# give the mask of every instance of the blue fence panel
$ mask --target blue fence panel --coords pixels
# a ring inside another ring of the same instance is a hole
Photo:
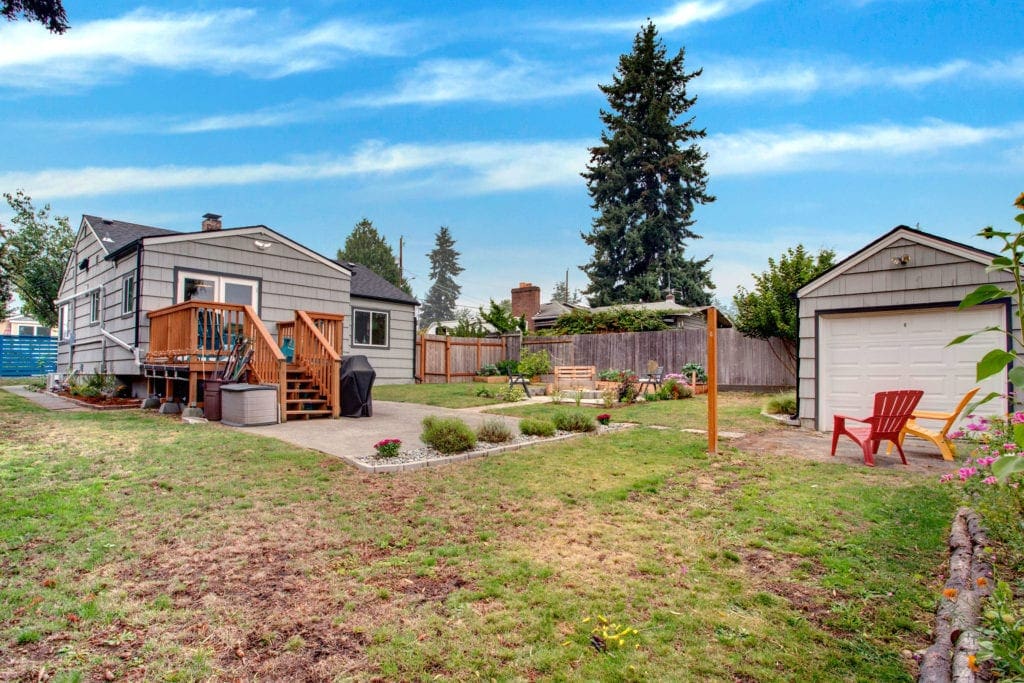
[[[18,336],[14,335],[0,335],[0,377],[19,377],[43,374],[56,371],[57,349],[57,337]]]

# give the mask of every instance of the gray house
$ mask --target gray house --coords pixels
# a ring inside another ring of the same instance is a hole
[[[1020,334],[1009,299],[958,311],[959,301],[981,283],[1011,284],[1008,273],[985,271],[994,254],[900,225],[799,289],[800,335],[798,384],[800,425],[822,431],[831,431],[835,413],[863,417],[870,414],[873,393],[893,389],[923,389],[922,410],[951,411],[969,389],[976,386],[976,362],[991,348],[1008,348],[1008,338],[996,331],[979,335],[962,345],[946,346],[957,336],[995,326]],[[990,392],[1008,393],[1006,371],[980,382],[982,396]],[[988,403],[978,412],[1005,413],[1008,404],[1004,400]]]
[[[333,261],[262,225],[222,229],[219,215],[206,214],[199,232],[187,233],[84,215],[58,295],[59,325],[58,372],[104,372],[117,375],[141,396],[147,379],[189,380],[190,397],[195,398],[195,384],[211,375],[210,363],[221,362],[231,337],[242,330],[268,348],[255,350],[252,360],[262,381],[273,383],[284,376],[268,369],[278,358],[281,333],[307,324],[297,312],[311,313],[319,333],[307,334],[327,347],[322,363],[335,355],[365,354],[377,371],[378,383],[413,382],[414,310],[417,302],[367,269]]]

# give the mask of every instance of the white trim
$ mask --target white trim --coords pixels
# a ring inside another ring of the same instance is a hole
[[[376,348],[390,348],[390,311],[385,311],[370,309],[362,309],[352,308],[352,343],[353,347]],[[369,324],[368,329],[370,342],[366,343],[356,342],[357,313],[365,313],[369,314]],[[386,337],[384,344],[378,344],[372,343],[373,331],[373,315],[384,315],[386,318],[385,333]]]
[[[177,273],[177,280],[174,284],[177,304],[185,301],[184,292],[185,279],[204,280],[212,282],[215,289],[212,302],[225,302],[225,284],[239,284],[252,287],[253,296],[248,305],[258,310],[261,293],[261,283],[259,279],[230,275],[211,274],[181,269]]]
[[[351,276],[351,271],[343,266],[264,226],[254,226],[243,228],[232,228],[214,231],[153,236],[141,238],[146,245],[156,245],[187,241],[214,239],[226,236],[237,236],[260,235],[283,243],[324,265],[343,274]]]
[[[122,295],[121,306],[121,316],[126,316],[135,312],[136,304],[135,300],[137,291],[136,273],[133,271],[122,276],[121,281],[121,291]],[[127,299],[125,295],[126,291],[125,282],[130,279],[132,281],[131,292],[131,307],[126,311]]]
[[[966,245],[954,244],[939,238],[908,229],[901,228],[895,230],[887,236],[876,243],[853,254],[827,273],[805,285],[797,291],[797,297],[803,297],[835,279],[859,264],[902,239],[906,239],[915,243],[949,253],[986,266],[991,262],[991,255]]]
[[[84,215],[81,222],[89,227],[89,229],[97,243],[101,246],[105,254],[109,255],[109,251],[102,240],[96,232],[94,228],[91,223],[90,224]]]
[[[98,288],[90,292],[89,303],[89,324],[96,324],[102,322],[102,311],[104,303],[102,294],[103,294],[102,288]]]

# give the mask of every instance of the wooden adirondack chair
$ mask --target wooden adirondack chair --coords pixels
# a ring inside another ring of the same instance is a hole
[[[953,412],[944,412],[915,410],[899,435],[898,445],[902,446],[905,438],[908,434],[931,442],[937,446],[945,460],[954,460],[956,450],[955,445],[947,435],[968,403],[981,388],[976,387],[965,394]],[[917,420],[926,420],[943,421],[942,426],[938,429],[929,429],[921,426]],[[892,452],[893,444],[889,444],[887,454]]]
[[[871,467],[875,466],[874,457],[882,440],[894,443],[900,454],[903,464],[907,465],[900,438],[903,429],[923,395],[923,390],[900,390],[896,391],[880,392],[875,394],[873,415],[865,418],[855,418],[843,415],[835,415],[831,455],[834,457],[840,435],[847,435],[862,448],[866,465]],[[847,426],[847,420],[864,423],[866,426]]]

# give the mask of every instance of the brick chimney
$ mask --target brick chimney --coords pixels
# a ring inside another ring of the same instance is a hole
[[[214,231],[218,231],[222,229],[221,215],[210,213],[203,214],[203,220],[201,226],[202,232]]]
[[[540,287],[527,282],[520,282],[519,286],[511,290],[511,310],[513,315],[517,317],[526,316],[528,330],[535,330],[533,318],[539,311],[541,306],[540,297]]]
[[[674,294],[670,292],[666,296],[665,301],[668,303],[675,303],[675,299]]]

